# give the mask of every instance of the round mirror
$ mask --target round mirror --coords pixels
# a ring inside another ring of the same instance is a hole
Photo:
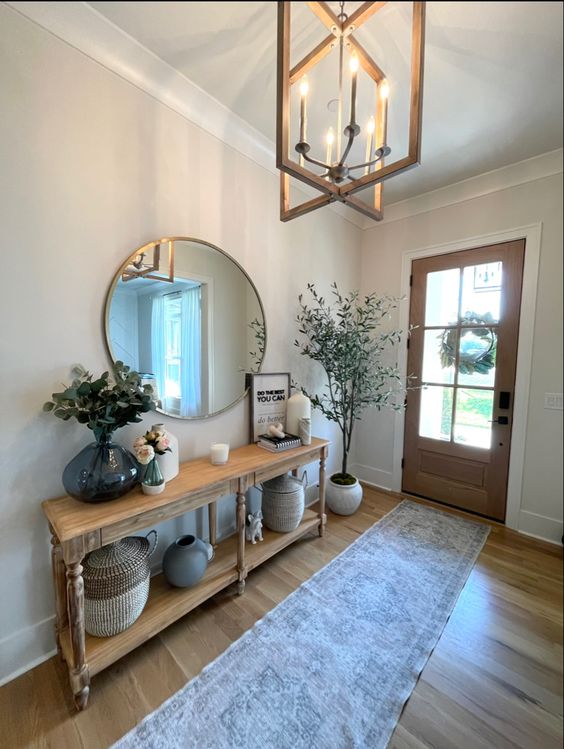
[[[111,359],[124,363],[140,373],[155,388],[161,412],[178,418],[202,418],[222,412],[243,398],[246,391],[246,374],[260,372],[266,344],[266,330],[263,308],[255,287],[245,271],[221,249],[198,239],[176,237],[157,240],[138,249],[124,263],[116,274],[108,294],[105,313],[106,339]]]

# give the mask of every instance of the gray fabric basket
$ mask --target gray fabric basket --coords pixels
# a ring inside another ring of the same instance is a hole
[[[273,531],[286,533],[295,530],[299,525],[303,517],[305,506],[304,480],[307,487],[307,475],[304,471],[304,479],[301,481],[287,474],[273,478],[263,483],[262,509],[264,525]]]
[[[151,531],[148,535],[154,534],[153,548],[147,537],[127,537],[103,547],[93,552],[86,558],[83,569],[85,630],[91,635],[99,637],[109,637],[123,631],[133,624],[142,612],[148,597],[150,581],[150,572],[149,559],[156,546],[157,540],[157,531]]]

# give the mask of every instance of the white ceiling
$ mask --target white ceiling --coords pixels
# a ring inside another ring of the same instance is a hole
[[[427,2],[422,166],[386,182],[386,205],[558,148],[562,147],[562,95],[563,87],[562,34],[563,6],[561,2]],[[94,9],[271,139],[275,137],[276,2],[91,2]],[[386,12],[380,11],[381,27],[393,34],[392,43],[405,25],[405,11],[396,7],[402,3],[389,3]],[[305,20],[311,15],[303,3],[294,3],[297,23],[304,19],[304,32],[299,36],[302,47],[319,40],[324,29],[315,21],[305,26]],[[317,114],[326,113],[326,96],[317,105]]]

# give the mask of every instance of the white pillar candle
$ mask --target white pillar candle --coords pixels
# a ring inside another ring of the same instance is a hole
[[[286,413],[286,425],[285,423],[286,432],[295,435],[299,435],[299,420],[303,418],[311,418],[311,400],[301,392],[297,392],[288,399]]]
[[[225,443],[213,443],[210,449],[211,463],[214,465],[221,465],[226,464],[228,460],[229,450],[229,444]]]

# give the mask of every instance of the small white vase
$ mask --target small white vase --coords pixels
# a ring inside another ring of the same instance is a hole
[[[336,514],[341,515],[351,515],[358,510],[362,500],[363,492],[362,486],[357,478],[354,484],[348,485],[343,485],[334,483],[331,478],[328,478],[326,484],[326,503],[330,510]]]
[[[178,438],[168,430],[163,423],[155,424],[150,428],[154,431],[165,431],[169,439],[171,451],[156,456],[157,461],[165,482],[169,482],[177,476],[179,472],[179,445]]]
[[[165,487],[165,482],[158,485],[148,485],[143,483],[141,484],[142,492],[146,495],[156,495],[162,493]]]

